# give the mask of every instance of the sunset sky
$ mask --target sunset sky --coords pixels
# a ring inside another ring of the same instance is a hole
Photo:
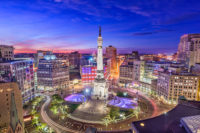
[[[169,53],[176,52],[181,35],[189,33],[200,33],[200,0],[0,0],[0,43],[15,46],[16,52],[34,52],[38,49],[49,50],[53,50],[56,52],[63,52],[75,50],[89,51],[97,47],[98,25],[102,26],[103,47],[110,45],[117,47],[119,51],[138,50],[144,52],[162,52]]]

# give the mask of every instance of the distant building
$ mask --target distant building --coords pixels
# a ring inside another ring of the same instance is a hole
[[[132,62],[139,60],[139,55],[138,51],[132,51],[132,53],[128,54],[124,54],[124,60],[123,64],[126,65],[130,63],[134,63]]]
[[[45,55],[49,55],[53,54],[52,51],[51,51],[37,50],[37,54],[36,52],[34,59],[35,57],[34,61],[35,59],[34,64],[35,66],[33,67],[37,68],[39,63],[40,58],[41,59],[45,59],[44,58]]]
[[[132,83],[133,81],[133,65],[121,65],[120,67],[119,82],[120,87],[121,86],[125,86],[129,83]]]
[[[106,52],[105,57],[110,60],[108,65],[110,65],[110,70],[111,76],[115,77],[117,70],[117,49],[111,45],[110,44],[107,48],[106,46]]]
[[[69,70],[67,66],[63,63],[62,64],[62,60],[60,60],[56,59],[55,55],[48,55],[44,56],[44,59],[40,59],[37,72],[38,88],[39,90],[52,91],[56,90],[63,89],[67,88],[69,84]]]
[[[92,84],[96,76],[96,72],[97,66],[86,65],[88,66],[83,66],[82,65],[81,70],[80,74],[81,72],[81,77],[82,83],[89,83],[90,84],[91,82]],[[104,73],[105,79],[108,79],[110,75],[109,76],[108,67],[106,66],[104,66]]]
[[[140,80],[144,77],[142,77],[144,74],[144,66],[145,62],[143,61],[134,61],[133,64],[133,81],[142,81]]]
[[[0,61],[4,61],[13,60],[14,58],[14,47],[12,46],[4,45],[0,45]]]
[[[30,101],[34,96],[35,91],[34,80],[33,64],[33,60],[29,59],[30,60],[26,59],[28,60],[19,60],[5,61],[7,62],[0,63],[0,80],[3,81],[8,82],[13,81],[17,81],[18,84],[22,94],[23,102],[24,103]]]
[[[79,68],[80,66],[80,62],[81,54],[77,51],[70,53],[69,56],[69,67],[73,69],[75,68]]]
[[[164,71],[164,69],[166,69],[173,63],[169,62],[163,62],[147,61],[135,61],[133,62],[134,70],[133,77],[133,81],[139,81],[151,84],[151,81],[158,78],[158,73]]]
[[[140,56],[140,60],[147,61],[159,61],[160,60],[158,56],[151,54],[147,54],[149,55],[142,55]]]
[[[82,54],[80,61],[80,65],[83,66],[88,65],[92,65],[96,64],[96,60],[95,62],[93,55],[92,57],[92,54]]]
[[[182,36],[181,35],[180,42],[178,48],[177,55],[177,59],[179,62],[183,62],[184,63],[190,68],[190,67],[195,65],[196,63],[200,63],[200,34],[186,34]]]
[[[9,82],[11,83],[0,83],[0,106],[1,104],[0,113],[0,132],[3,133],[24,133],[23,113],[22,102],[22,97],[17,83]]]
[[[170,103],[173,103],[178,101],[179,96],[183,96],[189,100],[199,101],[200,99],[200,92],[199,88],[200,78],[199,76],[189,73],[185,73],[175,74],[167,72],[162,72],[164,73],[160,73],[157,82],[157,94],[164,100]]]
[[[108,45],[110,46],[106,47],[106,58],[114,58],[112,59],[116,58],[117,54],[117,49],[111,45]]]

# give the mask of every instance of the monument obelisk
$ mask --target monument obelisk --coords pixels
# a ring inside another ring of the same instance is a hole
[[[101,27],[99,27],[99,34],[97,42],[98,43],[97,52],[97,66],[96,77],[94,81],[94,86],[92,95],[92,99],[101,100],[106,100],[108,97],[108,88],[106,86],[106,81],[104,77],[104,73],[103,58],[103,51],[102,44],[103,42],[101,34]]]

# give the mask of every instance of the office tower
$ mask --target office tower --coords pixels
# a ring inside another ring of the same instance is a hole
[[[80,62],[81,54],[77,51],[70,53],[69,56],[69,67],[73,69],[75,68],[79,68],[80,66]]]
[[[24,133],[23,113],[22,102],[22,98],[21,93],[19,89],[18,84],[13,82],[8,82],[10,83],[0,83],[0,106],[1,104],[0,113],[0,132],[3,133]]]
[[[192,68],[190,67],[193,66],[197,63],[200,63],[200,34],[186,34],[182,36],[181,35],[180,42],[178,47],[177,56],[177,61],[185,63],[188,67],[188,68]]]
[[[0,63],[0,80],[3,81],[8,82],[13,81],[17,81],[18,84],[22,94],[23,102],[24,103],[30,101],[34,96],[35,91],[34,80],[33,64],[33,60],[29,59],[30,60],[27,59],[23,60],[17,60],[7,61]]]
[[[117,49],[111,45],[107,47],[106,48],[106,53],[105,57],[109,59],[110,59],[109,66],[110,64],[110,73],[112,77],[115,77],[117,70]]]
[[[0,61],[3,62],[1,61],[13,60],[14,58],[14,47],[12,46],[4,45],[0,45]]]
[[[62,63],[62,60],[56,59],[55,55],[47,55],[43,57],[45,58],[44,59],[40,59],[37,72],[38,84],[38,89],[40,90],[47,91],[51,91],[63,89],[67,88],[69,84],[69,71],[67,66],[65,65],[67,64]]]
[[[34,54],[34,77],[35,89],[38,90],[38,80],[37,77],[38,79],[37,72],[37,71],[40,59],[44,59],[44,56],[47,55],[52,55],[53,54],[52,51],[37,50],[37,52],[38,53]]]

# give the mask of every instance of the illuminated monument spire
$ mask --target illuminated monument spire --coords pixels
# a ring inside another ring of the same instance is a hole
[[[98,43],[97,52],[97,70],[96,77],[94,83],[94,87],[92,97],[92,99],[102,100],[106,100],[108,96],[108,88],[106,86],[106,81],[104,77],[103,59],[103,52],[102,45],[103,41],[101,35],[101,27],[99,27],[99,34],[97,42]]]

